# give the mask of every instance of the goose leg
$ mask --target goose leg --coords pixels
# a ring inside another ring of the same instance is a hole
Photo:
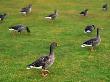
[[[90,51],[94,51],[93,45],[90,49]]]
[[[14,31],[12,31],[12,36],[15,36],[16,34],[16,32]]]
[[[92,46],[90,49],[90,51],[96,51],[95,48],[95,46]]]
[[[1,20],[0,23],[3,23],[3,20]]]
[[[93,46],[93,50],[96,51],[95,46]]]
[[[44,78],[45,77],[48,75],[49,71],[44,69],[42,69],[41,74]]]

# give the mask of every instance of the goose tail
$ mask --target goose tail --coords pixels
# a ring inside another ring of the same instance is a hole
[[[44,17],[47,19],[52,19],[52,17]]]
[[[88,30],[86,31],[83,32],[85,33],[90,33],[92,31]]]
[[[86,47],[85,44],[82,44],[81,47]]]
[[[35,69],[33,68],[38,69],[42,69],[42,66],[37,67],[30,65],[31,66],[28,65],[26,69],[33,69],[31,68]]]
[[[91,47],[93,45],[82,44],[81,47]]]

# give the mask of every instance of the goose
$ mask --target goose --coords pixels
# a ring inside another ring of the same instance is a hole
[[[20,13],[26,16],[27,14],[31,12],[32,8],[32,4],[29,4],[28,6],[21,9]]]
[[[54,13],[50,14],[44,18],[48,19],[53,20],[58,16],[57,10],[54,10]]]
[[[28,65],[27,64],[27,69],[35,68],[38,69],[42,69],[41,74],[41,75],[45,77],[46,76],[48,75],[49,71],[47,70],[48,68],[49,67],[53,64],[55,59],[54,54],[54,48],[57,47],[57,43],[56,42],[52,42],[50,45],[50,51],[48,55],[47,56],[43,56],[38,59],[32,63]]]
[[[9,30],[12,31],[16,31],[20,33],[24,31],[28,31],[26,32],[30,33],[30,30],[27,26],[20,24],[17,25],[9,27]]]
[[[81,15],[86,16],[88,11],[88,9],[84,9],[86,10],[80,12]]]
[[[87,46],[91,47],[91,52],[94,48],[95,47],[100,44],[101,40],[99,33],[99,28],[97,28],[97,33],[96,37],[88,40],[84,42],[81,46],[82,47],[89,47]]]
[[[3,21],[7,14],[5,12],[4,14],[0,14],[0,20]]]
[[[107,11],[108,7],[107,3],[106,5],[105,3],[102,7],[103,10],[106,11]]]
[[[90,33],[95,29],[95,25],[87,25],[85,29],[84,28],[84,33]]]

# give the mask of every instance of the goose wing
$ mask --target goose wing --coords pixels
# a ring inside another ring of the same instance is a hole
[[[105,4],[101,7],[104,8],[108,7],[107,6],[107,4]]]
[[[10,29],[19,30],[21,26],[22,25],[16,25],[14,26],[8,28]]]
[[[48,62],[49,58],[48,56],[43,56],[41,57],[32,63],[33,64],[28,65],[30,68],[30,66],[35,67],[43,67],[41,68],[45,67],[46,63]]]
[[[88,26],[85,28],[85,32],[90,33],[88,32],[92,32],[93,29],[92,26]]]
[[[53,14],[48,15],[48,17],[54,17],[55,16],[54,12]]]
[[[84,11],[83,11],[81,12],[80,13],[80,14],[84,14]]]
[[[20,12],[27,12],[28,10],[28,8],[24,7],[26,8],[22,8]]]
[[[19,27],[15,25],[15,26],[8,27],[10,28],[8,29],[18,30]]]
[[[97,43],[97,38],[94,38],[90,39],[84,42],[81,46],[82,47],[91,46],[95,45],[96,41]]]
[[[4,15],[0,14],[0,18]]]
[[[82,44],[88,44],[89,45],[93,44],[96,40],[96,38],[95,38],[88,40]]]

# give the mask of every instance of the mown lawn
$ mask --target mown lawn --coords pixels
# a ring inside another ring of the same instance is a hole
[[[0,23],[0,82],[110,82],[110,7],[107,12],[103,12],[101,8],[102,5],[107,2],[110,6],[110,1],[102,0],[0,0],[0,13],[6,12],[8,14],[6,20],[5,19],[3,23]],[[40,73],[40,71],[35,69],[29,70],[26,69],[26,65],[27,65],[35,60],[39,57],[49,52],[49,44],[54,41],[57,42],[60,46],[55,49],[55,53],[56,59],[53,65],[49,69],[50,73],[48,77],[41,77],[39,73]],[[83,33],[83,30],[87,24],[94,24],[98,27],[101,28],[105,28],[99,32],[102,40],[100,46],[98,46],[94,52],[90,52],[89,50],[85,48],[81,48],[80,46],[83,42],[84,41],[90,38],[95,36],[96,32],[96,31],[88,35]],[[9,32],[8,27],[17,24],[24,24],[30,27],[31,33],[30,35],[26,34],[20,34],[22,35],[17,34],[13,35],[13,34]],[[30,3],[32,3],[32,13],[27,16],[23,16],[19,13],[20,9],[21,8],[29,4]],[[54,21],[49,21],[43,18],[46,16],[50,13],[53,12],[54,9],[58,9],[59,15],[59,17]],[[79,15],[80,11],[84,9],[84,8],[88,8],[89,9],[89,13],[87,17],[83,17]]]

